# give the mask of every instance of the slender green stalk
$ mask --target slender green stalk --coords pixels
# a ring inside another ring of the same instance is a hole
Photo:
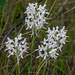
[[[45,75],[46,70],[46,66],[47,64],[44,65],[44,70],[43,75]]]
[[[8,59],[6,68],[5,75],[7,75],[8,71],[8,70],[9,58]]]
[[[17,57],[17,61],[18,69],[18,75],[20,75],[20,68],[19,63],[19,59]]]
[[[20,67],[18,63],[18,75],[20,75]]]
[[[49,10],[49,14],[50,14],[57,0],[55,0],[52,6],[51,7],[50,12]],[[47,17],[49,16],[48,14]]]
[[[31,49],[32,49],[31,52],[31,66],[32,64],[32,55],[33,51],[34,41],[34,35],[33,33],[33,37]]]
[[[22,26],[19,31],[18,34],[19,35],[20,34],[22,30],[25,25],[22,25]]]
[[[17,62],[12,68],[8,74],[8,75],[12,74],[10,75],[13,75],[13,73],[17,65]]]
[[[56,60],[54,60],[54,66],[53,70],[52,75],[54,75],[56,64]]]
[[[39,75],[39,73],[41,69],[44,65],[46,62],[45,60],[41,65],[36,73],[36,75]]]
[[[31,50],[31,60],[29,70],[29,74],[27,75],[30,75],[30,71],[32,64],[33,57],[32,56],[34,44],[34,33],[33,35],[32,43]]]
[[[25,65],[21,71],[19,72],[22,73],[22,72],[29,64],[29,62],[26,64]]]
[[[50,26],[58,20],[58,19],[66,14],[71,11],[75,9],[75,7],[74,7],[69,10],[65,12],[61,15],[58,17],[47,26],[48,28]]]
[[[20,60],[18,55],[18,51],[16,54],[17,59],[18,71],[18,75],[20,75],[20,69],[19,60]]]

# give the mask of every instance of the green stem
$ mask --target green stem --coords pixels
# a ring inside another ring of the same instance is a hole
[[[54,60],[54,66],[53,70],[52,75],[54,75],[56,64],[56,60]]]
[[[18,63],[18,75],[20,75],[20,67]]]
[[[18,68],[18,75],[20,75],[20,67],[19,62],[19,58],[17,58],[17,62]]]
[[[32,55],[33,51],[34,41],[34,35],[33,33],[33,37],[31,49],[32,49],[31,52],[31,66],[32,64]]]
[[[29,75],[30,75],[30,71],[32,64],[33,57],[32,56],[34,44],[34,33],[33,36],[32,42],[31,51],[31,59],[29,71]]]

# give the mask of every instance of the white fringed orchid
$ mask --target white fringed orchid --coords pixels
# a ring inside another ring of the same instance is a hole
[[[45,61],[46,59],[46,58],[50,56],[51,57],[56,59],[59,54],[58,55],[58,51],[63,51],[61,49],[66,42],[67,42],[66,39],[67,38],[66,34],[67,30],[65,30],[65,26],[61,29],[59,31],[59,27],[57,25],[56,29],[54,26],[52,31],[49,27],[48,30],[47,32],[46,30],[47,36],[47,40],[45,37],[43,41],[42,42],[42,46],[40,46],[39,44],[38,49],[35,49],[39,51],[39,56],[36,58],[42,57]],[[42,52],[43,50],[43,54]]]
[[[27,24],[27,28],[25,29],[32,29],[32,35],[33,35],[35,31],[36,34],[36,31],[43,27],[43,24],[48,24],[46,21],[47,18],[44,16],[47,14],[49,14],[45,8],[46,6],[46,2],[43,6],[39,5],[39,7],[37,3],[29,3],[29,6],[27,7],[25,12],[23,12],[27,14],[27,17],[25,19],[25,23]]]
[[[16,36],[14,40],[13,40],[8,37],[7,36],[7,40],[9,41],[5,42],[6,47],[7,47],[5,51],[9,50],[8,51],[9,53],[8,57],[12,55],[16,55],[15,56],[17,59],[18,65],[19,63],[20,58],[23,58],[23,56],[22,56],[24,52],[28,53],[27,50],[28,47],[25,45],[29,44],[26,42],[26,38],[23,38],[21,32],[18,36],[17,38]]]

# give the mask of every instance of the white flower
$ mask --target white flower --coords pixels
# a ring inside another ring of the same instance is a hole
[[[48,56],[46,51],[47,47],[45,45],[45,48],[42,44],[40,48],[40,44],[38,49],[37,49],[39,52],[39,56],[36,58],[43,57],[44,59],[45,60],[47,56]]]
[[[7,40],[9,41],[5,42],[6,47],[7,47],[5,51],[9,50],[8,51],[9,53],[8,57],[12,55],[16,55],[14,56],[19,60],[21,58],[23,58],[23,56],[22,56],[24,52],[28,53],[27,50],[28,47],[25,45],[29,44],[26,42],[26,38],[23,40],[22,34],[20,33],[17,38],[16,36],[14,40],[13,40],[8,37],[7,36]],[[21,40],[22,40],[22,41],[21,42]],[[18,63],[19,63],[19,62],[18,61]]]
[[[58,50],[56,49],[52,49],[49,53],[51,57],[56,59],[57,57],[57,55],[59,55],[56,51]]]
[[[52,31],[49,27],[48,30],[47,32],[46,30],[47,36],[47,40],[45,37],[43,41],[40,42],[42,42],[42,46],[39,45],[39,48],[37,49],[39,52],[39,54],[38,59],[40,57],[44,58],[45,57],[44,61],[46,58],[47,57],[49,56],[56,59],[59,54],[56,52],[61,51],[63,51],[61,49],[66,42],[67,42],[66,39],[67,38],[66,33],[68,31],[65,30],[65,26],[61,29],[59,31],[59,27],[57,25],[56,29],[54,26]],[[42,49],[44,52],[44,54],[41,54]]]
[[[7,40],[9,40],[9,41],[5,43],[12,43],[14,41],[12,40],[8,37],[7,36]]]
[[[22,38],[22,34],[21,32],[18,36],[18,40],[21,40]]]
[[[47,17],[46,19],[45,14],[49,14],[45,8],[46,6],[46,4],[42,5],[44,6],[39,5],[39,7],[37,3],[29,3],[29,6],[27,7],[25,12],[23,12],[27,14],[27,17],[25,19],[25,23],[27,24],[27,28],[25,29],[32,29],[33,31],[32,32],[32,36],[35,31],[36,34],[36,30],[37,30],[43,27],[43,24],[48,24],[46,21]]]

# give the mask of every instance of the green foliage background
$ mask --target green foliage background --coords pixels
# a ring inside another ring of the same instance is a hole
[[[73,0],[48,0],[47,5],[48,12],[49,10],[50,12],[50,15],[47,17],[52,18],[47,22],[50,24],[46,25],[43,25],[47,28],[48,27],[52,28],[54,25],[54,27],[58,25],[61,29],[64,25],[65,26],[67,31],[67,35],[69,36],[67,40],[70,42],[67,42],[65,46],[62,49],[62,51],[57,59],[55,60],[51,58],[47,61],[47,67],[46,65],[43,61],[42,63],[42,58],[36,59],[36,57],[38,54],[39,53],[34,51],[37,47],[38,44],[42,44],[39,42],[42,41],[45,36],[46,38],[45,34],[45,30],[44,29],[40,29],[38,33],[38,34],[40,37],[35,36],[34,42],[33,53],[32,65],[30,69],[30,67],[31,59],[30,61],[31,56],[29,55],[31,55],[30,51],[31,53],[31,48],[28,50],[30,54],[25,54],[23,59],[20,60],[20,65],[21,75],[37,75],[35,74],[39,75],[75,75],[75,1]],[[25,12],[27,5],[28,7],[28,3],[34,3],[38,1],[39,0],[0,0],[0,44],[7,33],[13,26],[17,24],[24,15],[24,10]],[[2,51],[0,51],[0,75],[18,75],[17,70],[16,60],[14,56],[12,56],[9,58],[7,58],[8,54],[8,53],[3,50],[5,49],[4,47]],[[30,38],[31,30],[25,30],[26,26],[26,24],[24,27],[25,22],[23,20],[23,24],[20,27],[16,28],[15,29],[9,36],[9,37],[13,39],[16,35],[17,34],[19,33],[17,32],[22,32],[24,37],[26,37],[28,42],[31,44],[29,46],[31,47],[32,38]],[[46,0],[44,0],[39,4],[43,5],[45,1]],[[50,9],[51,9],[52,9],[51,12]],[[40,64],[41,63],[43,64]],[[38,74],[37,73],[38,71]]]

